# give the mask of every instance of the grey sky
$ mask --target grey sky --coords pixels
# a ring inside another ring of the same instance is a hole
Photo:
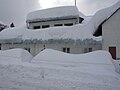
[[[39,2],[38,4],[37,0],[0,0],[0,21],[3,21],[4,23],[9,25],[12,21],[13,23],[14,21],[15,25],[20,26],[18,25],[23,25],[25,22],[26,16],[28,12],[35,10],[39,8]]]
[[[9,25],[12,22],[14,22],[16,26],[24,25],[25,23],[26,16],[29,12],[39,9],[48,8],[57,6],[70,5],[74,5],[74,0],[0,0],[0,21],[2,21],[7,24]],[[92,15],[97,11],[103,8],[110,6],[114,4],[118,1],[120,0],[77,0],[77,7],[78,7],[80,11],[86,15]]]

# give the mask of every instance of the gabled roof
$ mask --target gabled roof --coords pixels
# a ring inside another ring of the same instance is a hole
[[[77,7],[73,6],[60,6],[62,7],[57,7],[46,9],[36,11],[32,12],[27,15],[27,19],[26,22],[30,22],[41,21],[54,20],[59,19],[63,19],[78,18],[79,16],[79,12]]]
[[[96,26],[97,26],[95,30],[93,33],[94,36],[101,36],[102,35],[102,24],[107,21],[108,19],[111,18],[117,11],[120,10],[120,1],[118,2],[114,5],[108,8],[104,9],[98,12],[96,15],[96,18],[98,16],[98,14],[102,16],[102,18],[98,18],[98,19],[101,19],[99,22],[97,22],[98,24]],[[97,19],[97,18],[96,19]]]

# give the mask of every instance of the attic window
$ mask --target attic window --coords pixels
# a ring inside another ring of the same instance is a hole
[[[73,26],[73,23],[67,23],[65,24],[63,25],[65,26]]]
[[[46,28],[50,27],[50,25],[43,25],[42,28]]]
[[[62,26],[62,24],[56,24],[53,26]]]
[[[40,29],[40,26],[34,26],[34,29]]]
[[[63,52],[70,53],[70,48],[68,48],[64,47],[62,50]]]
[[[98,28],[93,34],[93,36],[99,37],[97,36],[102,36],[102,23]]]
[[[79,17],[79,23],[83,23],[81,22],[85,19],[80,17]]]

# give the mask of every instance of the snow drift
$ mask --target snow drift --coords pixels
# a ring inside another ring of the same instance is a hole
[[[34,63],[36,63],[44,66],[49,65],[54,65],[56,67],[70,67],[74,68],[75,71],[80,71],[86,73],[91,73],[103,75],[114,75],[113,72],[114,70],[115,72],[115,68],[112,62],[112,58],[109,52],[105,51],[95,51],[90,53],[84,54],[69,54],[54,50],[49,49],[45,49],[45,50],[41,52],[36,56],[33,58],[31,62]],[[106,73],[103,72],[108,72]],[[78,68],[79,67],[81,68]]]
[[[1,61],[5,62],[3,61],[7,62],[6,61],[10,62],[14,61],[15,62],[30,62],[28,61],[32,60],[33,56],[27,51],[23,49],[12,49],[8,50],[0,51],[0,61]]]
[[[44,50],[38,54],[38,55],[33,58],[33,59],[35,62],[43,60],[45,61],[45,60],[49,61],[47,60],[51,61],[55,61],[66,62],[81,63],[86,63],[101,64],[112,64],[112,58],[109,52],[105,51],[100,50],[102,51],[96,51],[85,54],[70,54],[59,51],[54,50],[50,49],[46,49]]]

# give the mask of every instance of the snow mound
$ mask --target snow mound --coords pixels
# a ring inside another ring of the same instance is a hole
[[[56,61],[65,62],[80,63],[85,63],[100,64],[111,64],[112,66],[112,58],[109,52],[105,51],[100,50],[102,51],[96,51],[85,54],[70,54],[59,51],[54,50],[50,49],[46,49],[44,50],[38,54],[38,55],[33,58],[34,63],[35,62],[38,62],[43,60],[43,61],[47,60],[48,61]]]
[[[30,62],[28,61],[32,60],[33,56],[27,51],[23,49],[12,49],[8,50],[0,51],[0,61],[3,60],[3,62],[6,61],[13,62],[11,61],[15,62],[13,61],[18,62]]]
[[[57,7],[46,9],[35,11],[28,14],[27,19],[28,23],[30,21],[34,21],[49,20],[59,18],[60,19],[61,18],[70,17],[68,18],[72,17],[75,18],[73,17],[78,18],[79,16],[79,12],[77,8],[78,7],[72,6],[60,6],[62,7]]]

